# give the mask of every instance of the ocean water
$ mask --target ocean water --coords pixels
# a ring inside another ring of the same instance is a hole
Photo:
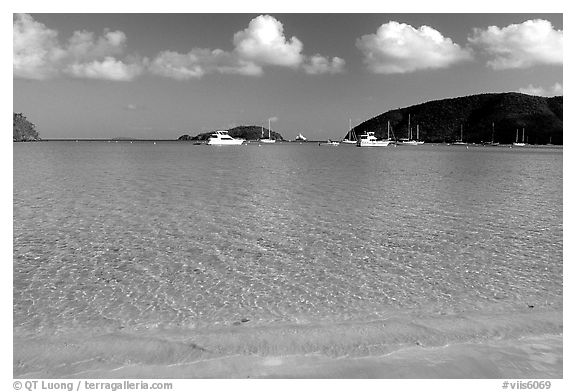
[[[14,376],[66,376],[103,367],[110,369],[132,363],[171,364],[235,354],[284,354],[369,355],[388,352],[397,346],[415,342],[434,345],[537,333],[562,333],[562,148],[520,148],[429,145],[364,149],[351,146],[321,147],[313,143],[280,143],[275,145],[201,146],[176,142],[69,142],[14,143],[13,218]]]

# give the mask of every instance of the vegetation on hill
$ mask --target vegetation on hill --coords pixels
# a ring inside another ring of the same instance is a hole
[[[268,138],[268,128],[263,128],[259,126],[239,126],[228,130],[230,136],[237,138],[242,138],[248,140],[257,140],[262,138],[262,133],[264,134],[264,138]],[[201,141],[207,140],[210,134],[215,131],[210,131],[208,132],[204,132],[192,137],[186,134],[179,137],[178,140]],[[284,140],[281,134],[277,132],[271,131],[271,138],[278,140]]]
[[[388,120],[395,138],[408,138],[408,118],[410,114],[410,125],[414,138],[418,125],[420,139],[429,142],[450,142],[460,139],[461,125],[463,130],[463,141],[473,143],[490,142],[492,138],[492,124],[494,124],[494,141],[505,144],[515,142],[517,128],[521,136],[524,127],[527,142],[533,144],[547,144],[551,140],[553,144],[563,144],[563,96],[548,98],[516,93],[493,93],[438,100],[389,111],[372,118],[353,128],[357,135],[373,130],[378,138],[385,138],[387,134]]]
[[[13,141],[17,142],[26,141],[36,141],[40,140],[39,136],[34,124],[27,120],[27,118],[21,113],[13,113]]]

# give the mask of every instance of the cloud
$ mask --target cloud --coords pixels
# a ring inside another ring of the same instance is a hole
[[[150,71],[155,74],[179,80],[197,79],[209,73],[240,74],[247,75],[260,75],[262,71],[261,67],[253,63],[238,58],[232,54],[218,49],[213,50],[196,48],[185,54],[181,54],[173,51],[165,51],[158,54],[152,61],[150,67]]]
[[[22,14],[14,17],[14,43],[13,70],[15,78],[46,79],[60,76],[117,81],[131,81],[146,73],[179,80],[199,79],[208,74],[235,74],[253,76],[262,75],[266,66],[287,67],[296,70],[302,70],[309,74],[334,74],[343,72],[345,61],[338,57],[328,58],[319,54],[309,57],[302,53],[303,43],[296,37],[286,38],[282,22],[269,15],[261,15],[251,20],[246,29],[237,32],[233,37],[234,47],[229,51],[218,49],[192,48],[188,53],[180,53],[173,51],[161,51],[152,60],[125,55],[127,38],[124,32],[106,30],[100,35],[85,30],[75,31],[69,39],[63,44],[58,41],[58,32],[34,20],[30,15]]]
[[[306,73],[315,75],[316,74],[333,74],[340,73],[344,72],[345,61],[338,57],[334,57],[331,61],[327,58],[318,54],[310,57],[303,65],[303,67]]]
[[[519,68],[527,68],[535,65],[544,64],[561,65],[563,61],[563,30],[555,30],[548,20],[535,19],[526,21],[520,24],[512,24],[503,28],[491,26],[484,30],[474,28],[472,36],[468,38],[469,42],[491,58],[486,64],[496,70]]]
[[[58,39],[58,33],[54,30],[49,29],[43,24],[35,21],[31,16],[24,14],[19,14],[14,16],[13,29],[13,73],[15,77],[31,79],[46,79],[58,74],[58,67],[61,62],[66,56],[66,52],[59,46]]]
[[[94,33],[86,31],[76,31],[69,40],[66,50],[69,56],[74,59],[89,60],[110,56],[121,55],[124,50],[126,39],[126,35],[120,31],[116,31],[112,32],[105,30],[104,35],[100,37],[95,38]]]
[[[58,32],[48,28],[43,24],[36,21],[28,14],[20,14],[14,16],[13,31],[13,73],[15,77],[30,79],[46,79],[64,75],[81,78],[99,79],[117,81],[131,81],[143,73],[146,63],[146,59],[138,59],[134,57],[122,59],[116,57],[124,55],[126,36],[123,32],[105,30],[101,37],[87,31],[75,31],[64,46],[58,41]]]
[[[556,83],[548,88],[533,86],[531,83],[528,87],[520,88],[519,92],[530,95],[541,96],[558,96],[563,95],[563,85],[560,83]]]
[[[463,61],[472,59],[472,53],[467,49],[463,49],[449,38],[445,37],[438,31],[428,26],[422,26],[418,29],[406,24],[393,21],[380,26],[376,33],[363,36],[356,40],[356,45],[364,55],[364,60],[369,70],[375,73],[389,74],[398,73],[407,73],[425,69],[445,68]]]
[[[103,60],[96,60],[86,63],[74,63],[68,66],[66,72],[75,77],[80,78],[98,79],[116,81],[132,81],[143,72],[143,66],[139,64],[127,64],[112,57],[107,57]]]
[[[297,37],[285,38],[283,24],[273,17],[268,15],[261,15],[251,20],[247,28],[234,34],[233,39],[234,47],[230,52],[219,49],[194,48],[187,53],[181,53],[170,51],[164,51],[160,53],[151,61],[150,72],[157,75],[180,80],[198,79],[208,74],[236,74],[252,76],[261,76],[264,72],[264,67],[270,66],[285,67],[297,70],[301,69],[310,74],[334,74],[343,72],[345,61],[339,57],[335,57],[331,60],[319,54],[309,57],[302,53],[303,45]]]
[[[236,33],[233,40],[236,53],[242,58],[263,65],[273,65],[294,67],[298,67],[302,62],[304,57],[301,53],[303,46],[302,42],[298,38],[294,37],[287,40],[284,34],[282,23],[277,20],[273,17],[268,15],[260,15],[250,21],[248,27],[244,30]]]

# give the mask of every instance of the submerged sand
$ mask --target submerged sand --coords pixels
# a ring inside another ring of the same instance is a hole
[[[272,326],[246,324],[201,330],[163,329],[81,333],[77,331],[39,336],[14,336],[14,378],[466,378],[562,378],[563,352],[562,311],[536,311],[511,314],[473,314],[396,316],[372,321]]]

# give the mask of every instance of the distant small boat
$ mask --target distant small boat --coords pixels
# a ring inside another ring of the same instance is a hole
[[[390,134],[391,130],[390,122],[388,119],[387,124],[387,136],[386,141],[387,139],[390,143],[394,143],[395,146],[397,143],[397,141],[390,138]]]
[[[410,120],[411,116],[409,113],[408,118],[408,138],[406,138],[400,139],[400,143],[404,145],[420,145],[424,144],[424,141],[420,141],[419,138],[419,126],[417,123],[417,134],[416,139],[412,139],[412,132],[410,124]]]
[[[492,138],[490,143],[485,143],[486,146],[499,146],[500,144],[499,142],[495,142],[494,137],[494,122],[492,122]]]
[[[211,145],[241,145],[246,140],[242,139],[238,139],[230,137],[227,131],[216,131],[210,135],[206,143],[206,144]]]
[[[305,141],[308,139],[305,137],[300,133],[299,133],[295,140],[298,141]]]
[[[526,144],[524,142],[524,128],[522,128],[522,142],[518,142],[518,129],[516,129],[516,140],[513,144],[513,146],[525,146]]]
[[[271,138],[270,119],[268,119],[268,138],[264,138],[263,130],[263,126],[262,129],[262,136],[259,142],[264,143],[275,143],[276,141],[276,140]]]
[[[375,133],[373,132],[368,132],[360,136],[358,140],[356,145],[359,147],[384,147],[389,145],[390,144],[390,140],[379,140],[375,137]]]
[[[467,146],[467,143],[463,141],[463,127],[461,123],[461,135],[460,139],[453,143],[453,145],[462,145]]]
[[[341,143],[337,141],[333,141],[329,139],[325,142],[322,142],[318,143],[320,147],[321,146],[337,146]]]
[[[351,119],[349,119],[349,130],[346,136],[345,137],[341,142],[345,144],[357,144],[357,139],[356,132],[352,130],[351,121]]]

